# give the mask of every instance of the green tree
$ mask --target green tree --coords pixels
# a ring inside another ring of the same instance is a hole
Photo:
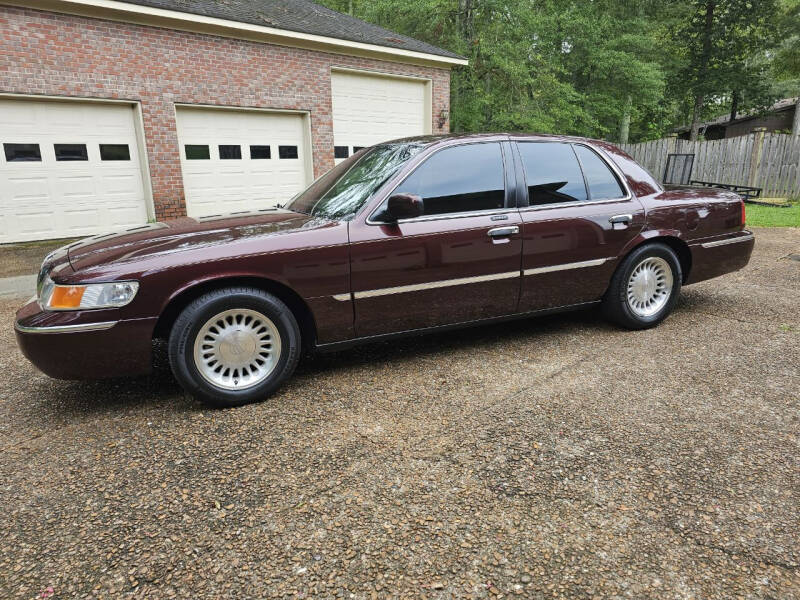
[[[471,64],[452,70],[450,120],[453,131],[530,130],[600,137],[622,141],[658,138],[691,115],[693,137],[697,136],[700,119],[729,109],[732,113],[769,104],[776,93],[775,80],[782,76],[785,86],[794,85],[788,73],[797,68],[798,0],[643,0],[579,2],[575,0],[320,0],[329,7],[467,56]],[[776,49],[775,39],[784,40]]]
[[[675,31],[674,43],[683,49],[684,65],[676,74],[679,81],[678,87],[685,89],[692,102],[690,139],[697,139],[705,107],[710,104],[717,109],[726,95],[730,95],[737,101],[749,92],[753,97],[760,96],[764,85],[765,72],[748,67],[746,60],[772,43],[770,26],[774,21],[776,12],[774,0],[691,0],[687,3],[690,10],[688,17]]]

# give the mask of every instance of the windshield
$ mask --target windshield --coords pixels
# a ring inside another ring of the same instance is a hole
[[[293,199],[286,208],[293,211],[330,219],[345,219],[355,214],[376,191],[409,160],[423,148],[423,144],[400,143],[375,146],[344,161],[319,178],[308,188]]]

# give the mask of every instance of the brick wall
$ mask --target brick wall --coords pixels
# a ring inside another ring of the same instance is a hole
[[[448,131],[449,123],[439,129],[437,116],[449,107],[449,70],[338,55],[207,35],[10,7],[0,5],[0,92],[58,96],[133,100],[141,103],[156,215],[159,220],[186,215],[174,107],[175,103],[305,110],[310,111],[315,176],[333,166],[333,139],[330,76],[331,67],[361,68],[402,75],[420,76],[433,79],[432,132]]]

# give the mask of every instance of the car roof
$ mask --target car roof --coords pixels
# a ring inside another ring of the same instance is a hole
[[[467,141],[474,140],[507,140],[505,139],[540,141],[551,141],[582,142],[595,143],[600,141],[584,137],[539,133],[495,132],[483,132],[479,133],[454,133],[414,136],[396,139],[390,141],[385,143],[415,143],[427,145],[446,143],[455,140]]]

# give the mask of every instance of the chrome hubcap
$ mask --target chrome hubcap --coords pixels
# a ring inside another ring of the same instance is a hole
[[[632,272],[627,285],[627,301],[630,308],[635,314],[641,317],[649,317],[659,312],[668,301],[671,295],[673,286],[673,278],[672,271],[667,261],[659,257],[649,257],[640,262]]]
[[[281,351],[280,335],[274,323],[264,315],[256,311],[247,309],[235,309],[222,312],[209,319],[200,330],[195,340],[194,349],[194,361],[199,372],[208,382],[217,387],[229,390],[245,389],[258,384],[269,376],[277,364]]]

